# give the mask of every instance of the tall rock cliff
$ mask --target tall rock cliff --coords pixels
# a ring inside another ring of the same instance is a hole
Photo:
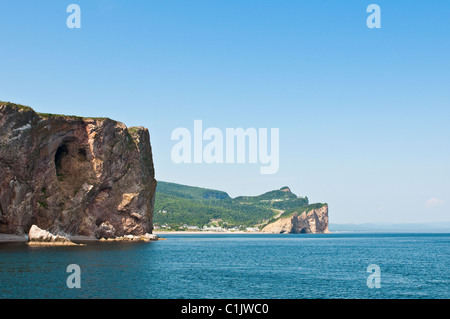
[[[281,216],[280,218],[264,227],[260,232],[273,233],[292,233],[296,234],[303,233],[329,233],[328,226],[328,205],[326,203],[319,208],[306,209],[304,212],[295,212],[286,217]]]
[[[123,124],[109,119],[87,118],[36,113],[31,108],[0,101],[0,233],[17,234],[27,233],[33,224],[57,234],[96,236],[101,238],[105,233],[109,236],[138,235],[153,232],[153,212],[156,184],[149,133],[147,129],[140,127],[128,128]]]

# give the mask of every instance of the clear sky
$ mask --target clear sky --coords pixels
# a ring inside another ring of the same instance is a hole
[[[144,126],[150,129],[157,179],[227,191],[231,196],[254,195],[288,185],[296,195],[308,196],[312,202],[329,202],[331,223],[364,222],[409,222],[450,221],[450,1],[383,1],[217,0],[191,1],[46,0],[42,1],[0,0],[0,100],[29,105],[39,112],[109,117],[131,126]],[[202,120],[204,128],[280,128],[280,169],[276,175],[260,175],[259,164],[174,164],[171,158],[171,132],[178,127],[193,129],[194,120]],[[373,2],[381,7],[381,29],[368,29],[366,7]],[[81,29],[67,29],[67,5],[77,3],[81,9]]]

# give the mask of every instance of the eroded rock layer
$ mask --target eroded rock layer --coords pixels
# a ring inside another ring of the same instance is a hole
[[[292,233],[296,234],[303,233],[329,233],[328,224],[328,205],[324,204],[321,208],[311,209],[301,213],[294,213],[290,216],[286,218],[280,218],[274,222],[269,224],[262,229],[262,232],[271,233]]]

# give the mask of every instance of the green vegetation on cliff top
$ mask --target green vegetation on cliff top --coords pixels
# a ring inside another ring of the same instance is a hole
[[[86,117],[71,115],[56,114],[48,113],[43,113],[35,112],[31,107],[19,104],[9,102],[1,101],[0,100],[0,105],[2,105],[14,107],[19,109],[28,111],[32,111],[39,115],[40,117],[45,118],[63,118],[80,119],[84,119],[103,120],[108,120],[115,121],[105,117]]]
[[[290,191],[289,187],[284,187],[279,190],[271,191],[258,196],[241,196],[233,199],[226,192],[159,181],[157,186],[154,213],[154,226],[168,226],[172,229],[181,229],[184,225],[202,227],[207,226],[218,226],[229,228],[259,227],[273,221],[275,216],[281,214],[283,218],[294,212],[302,213],[308,210],[323,206],[323,204],[317,204],[309,205],[308,197],[298,197]]]
[[[18,104],[13,103],[4,101],[0,101],[0,105],[10,106],[12,107],[16,107],[23,110],[33,110],[32,108],[24,105]]]

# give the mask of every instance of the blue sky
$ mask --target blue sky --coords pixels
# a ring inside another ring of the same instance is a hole
[[[109,117],[131,126],[144,126],[150,129],[157,179],[224,190],[232,196],[257,194],[287,185],[298,195],[306,195],[314,202],[328,202],[330,206],[330,221],[335,223],[358,222],[407,222],[450,221],[450,19],[450,3],[442,1],[264,1],[260,0],[174,1],[61,1],[10,1],[0,0],[0,99],[28,105],[41,112]],[[204,128],[280,128],[280,169],[276,175],[259,175],[259,164],[174,164],[170,156],[172,147],[171,132],[178,127],[193,129],[193,121],[201,118]],[[377,3],[381,9],[381,29],[370,29],[366,27],[367,5]],[[81,7],[81,29],[68,29],[66,7],[73,2]]]

